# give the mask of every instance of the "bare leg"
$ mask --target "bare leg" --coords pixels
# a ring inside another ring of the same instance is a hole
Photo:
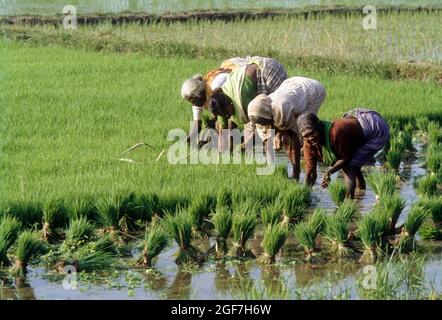
[[[300,177],[300,164],[301,150],[299,141],[295,134],[291,134],[287,134],[288,140],[288,144],[284,144],[284,148],[286,153],[293,168],[293,178],[298,181],[299,181]],[[285,140],[284,138],[283,141]]]
[[[356,186],[356,172],[357,168],[352,166],[347,166],[342,169],[344,174],[344,179],[346,187],[346,197],[349,198],[353,199],[354,197]]]
[[[366,185],[364,177],[361,170],[361,167],[357,167],[356,170],[356,190],[364,190],[366,189]]]

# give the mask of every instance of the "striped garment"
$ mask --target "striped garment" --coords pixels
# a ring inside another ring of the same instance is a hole
[[[256,57],[247,57],[246,59],[248,64],[254,63],[258,66],[257,73],[257,94],[261,94],[263,93],[267,95],[276,91],[283,81],[287,79],[287,73],[283,65],[271,58],[261,57],[254,56]]]

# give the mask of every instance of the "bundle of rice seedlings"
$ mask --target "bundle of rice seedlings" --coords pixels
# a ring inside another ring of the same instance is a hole
[[[201,256],[197,249],[193,247],[191,243],[192,237],[192,233],[193,219],[191,215],[187,211],[183,210],[178,210],[176,214],[166,213],[162,221],[163,226],[168,235],[173,238],[179,247],[179,249],[177,253],[177,257],[175,261],[178,265],[186,264],[194,262],[198,262],[201,260]]]
[[[194,236],[199,237],[203,237],[207,235],[202,231],[202,226],[204,219],[210,212],[213,208],[214,201],[207,194],[203,194],[199,196],[192,202],[188,208],[188,213],[192,216],[193,220],[193,230]]]
[[[119,225],[120,217],[121,219],[120,213],[123,203],[123,199],[118,195],[111,196],[105,196],[100,198],[95,202],[95,206],[97,210],[97,217],[98,223],[103,227],[103,231],[111,233],[113,235],[115,235]]]
[[[430,198],[424,198],[420,199],[417,205],[422,207],[427,210],[430,214],[433,221],[436,226],[442,228],[442,197],[432,197]]]
[[[230,256],[239,257],[254,257],[253,253],[245,247],[248,240],[253,236],[255,228],[257,224],[257,219],[255,214],[246,211],[244,212],[238,211],[233,214],[232,228],[233,238],[233,242],[232,247],[229,253]]]
[[[345,184],[342,180],[338,179],[330,182],[330,183],[328,187],[331,199],[332,199],[334,203],[338,206],[343,202],[346,196],[346,189]]]
[[[386,226],[382,216],[379,215],[373,212],[364,217],[359,221],[358,226],[357,232],[362,243],[364,250],[359,262],[364,263],[371,264],[375,262],[381,249],[382,241],[382,236],[386,230]]]
[[[113,239],[112,235],[110,234],[105,234],[93,242],[89,242],[85,247],[86,250],[95,251],[100,251],[109,253],[113,255],[114,256],[118,256],[120,253],[118,248]]]
[[[230,190],[224,188],[219,191],[217,195],[216,205],[218,206],[225,207],[229,209],[231,209],[233,204],[233,199],[232,194]]]
[[[293,226],[295,237],[299,243],[303,248],[306,254],[306,261],[310,261],[315,252],[317,252],[316,242],[315,241],[318,234],[315,231],[315,227],[307,221],[303,221]]]
[[[81,217],[85,217],[91,220],[95,220],[97,214],[94,202],[89,196],[82,196],[80,197],[76,197],[70,198],[66,200],[64,205],[68,216],[70,220],[78,219]]]
[[[348,216],[342,215],[335,215],[333,216],[328,216],[325,220],[325,227],[323,233],[324,237],[330,242],[332,247],[336,251],[338,258],[343,258],[351,256],[353,252],[347,245],[349,231],[348,227],[349,223]]]
[[[434,175],[427,175],[416,180],[414,184],[417,193],[422,196],[432,196],[436,194],[437,193],[438,177]]]
[[[43,209],[42,207],[43,215],[43,229],[42,227],[43,238],[46,242],[52,240],[55,235],[53,229],[57,226],[59,226],[67,222],[67,215],[64,206],[63,202],[59,200],[49,200],[43,204]]]
[[[31,200],[14,200],[13,202],[7,205],[5,212],[14,217],[20,221],[23,227],[30,227],[41,223],[43,219],[42,205],[39,202]]]
[[[433,224],[427,223],[428,224],[423,224],[421,228],[419,229],[418,233],[421,238],[425,240],[437,241],[441,241],[442,239],[442,229],[437,227]]]
[[[396,230],[396,224],[401,213],[405,206],[405,201],[397,194],[390,197],[383,198],[379,205],[382,211],[386,216],[388,220],[388,234],[395,234]]]
[[[269,226],[275,225],[279,223],[280,222],[282,210],[281,205],[282,204],[277,201],[272,203],[261,209],[261,220],[264,225]]]
[[[374,172],[369,174],[367,178],[367,182],[371,188],[372,188],[376,195],[376,197],[381,199],[392,196],[395,192],[396,186],[396,176],[392,173]]]
[[[85,251],[70,258],[61,260],[55,264],[54,269],[60,272],[64,272],[64,268],[69,265],[75,267],[76,272],[95,272],[110,271],[115,267],[115,263],[116,259],[114,257],[111,253],[98,250],[92,251]]]
[[[310,192],[309,188],[298,185],[295,186],[281,193],[276,201],[281,204],[283,216],[283,223],[286,224],[293,223],[301,220],[304,215],[306,209],[310,202]]]
[[[264,251],[263,255],[259,258],[258,257],[258,262],[266,264],[271,264],[275,262],[275,257],[284,244],[288,233],[287,226],[283,224],[273,224],[265,229],[263,238],[262,242],[262,246]]]
[[[428,169],[432,173],[436,173],[441,172],[442,166],[442,145],[438,144],[437,146],[432,146],[427,150],[426,159],[426,165]]]
[[[386,159],[387,161],[388,167],[396,172],[399,170],[399,167],[402,160],[402,156],[405,148],[401,145],[396,145],[392,144],[390,148],[390,149],[386,155]]]
[[[153,259],[159,255],[167,246],[169,242],[169,238],[160,225],[155,224],[146,230],[145,237],[143,244],[144,248],[143,247],[143,252],[141,256],[138,261],[138,265],[141,266],[151,268]]]
[[[227,248],[227,240],[232,228],[232,214],[228,208],[221,205],[217,205],[216,211],[212,218],[212,222],[213,222],[216,235],[216,240],[215,251],[217,256],[220,257],[226,255],[228,251]]]
[[[16,259],[15,264],[12,268],[12,272],[24,276],[27,271],[27,267],[31,259],[35,258],[45,253],[47,249],[45,242],[40,239],[39,235],[31,231],[25,231],[19,235],[17,240]]]
[[[8,251],[15,241],[21,228],[21,223],[15,218],[7,215],[1,218],[0,225],[0,266],[9,266],[10,262],[7,256]]]
[[[319,208],[316,208],[313,212],[307,219],[307,223],[311,225],[312,229],[317,234],[321,233],[324,230],[325,224],[326,215],[323,209]]]
[[[337,209],[336,208],[335,216],[337,216],[344,220],[345,222],[349,223],[355,216],[358,211],[358,208],[356,202],[352,199],[348,198],[347,197]]]
[[[425,209],[418,205],[413,205],[409,213],[403,226],[402,231],[399,236],[398,243],[399,248],[403,251],[407,252],[413,250],[415,247],[415,236],[416,234],[429,216],[429,211]]]
[[[66,238],[65,240],[67,245],[72,246],[76,246],[80,244],[91,240],[94,234],[95,229],[92,223],[88,221],[86,217],[82,216],[74,220],[71,220],[69,227],[66,231]]]

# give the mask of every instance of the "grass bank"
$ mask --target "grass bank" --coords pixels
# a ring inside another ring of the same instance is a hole
[[[223,21],[191,21],[172,23],[165,22],[142,25],[135,23],[116,25],[109,23],[81,26],[76,30],[65,30],[59,25],[2,25],[0,35],[6,38],[24,42],[41,44],[45,46],[60,45],[76,48],[84,48],[101,51],[141,53],[156,57],[202,58],[207,59],[222,60],[230,56],[258,55],[275,57],[289,67],[334,74],[366,75],[396,80],[409,79],[442,84],[442,30],[441,26],[442,12],[436,11],[429,13],[401,13],[379,14],[376,30],[365,30],[362,26],[362,17],[354,13],[344,16],[325,15],[320,17],[299,17],[281,16],[272,18],[248,20],[237,20],[227,23]]]

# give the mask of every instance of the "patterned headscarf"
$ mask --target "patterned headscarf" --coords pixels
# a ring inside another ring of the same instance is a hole
[[[248,116],[254,118],[260,118],[270,120],[274,119],[273,118],[271,100],[266,94],[260,94],[251,101],[248,106]]]

